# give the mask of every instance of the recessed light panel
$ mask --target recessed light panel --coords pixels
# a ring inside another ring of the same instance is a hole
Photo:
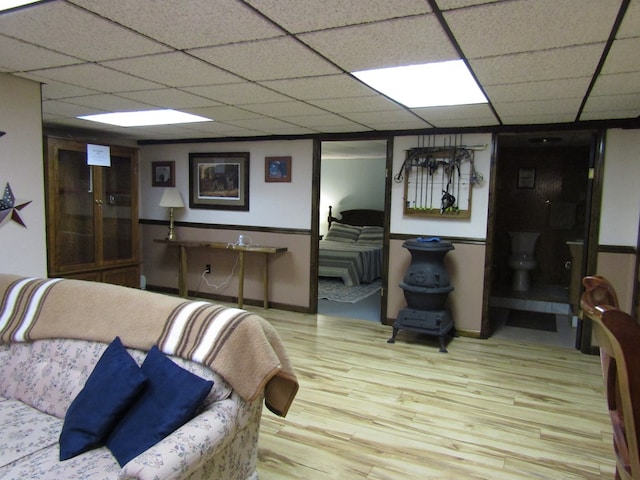
[[[205,122],[214,121],[211,119],[170,109],[165,110],[134,111],[128,112],[118,112],[103,114],[80,116],[76,118],[125,127],[163,125],[186,123]]]
[[[28,5],[34,3],[39,3],[43,0],[0,0],[0,11],[4,11]]]
[[[409,108],[462,105],[469,104],[487,103],[487,100],[463,61],[456,60],[444,62],[396,67],[353,72],[353,75],[374,89]]]

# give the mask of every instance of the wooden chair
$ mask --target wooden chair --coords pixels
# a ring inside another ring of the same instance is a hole
[[[604,277],[587,277],[582,281],[586,289],[581,299],[581,306],[585,315],[592,320],[594,334],[601,351],[603,374],[607,403],[613,430],[614,449],[616,456],[616,479],[640,479],[640,455],[639,451],[640,417],[640,327],[634,318],[617,308],[617,297],[613,288]]]

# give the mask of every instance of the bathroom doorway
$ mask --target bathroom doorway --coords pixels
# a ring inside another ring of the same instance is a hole
[[[595,132],[540,132],[523,134],[501,134],[497,136],[495,172],[495,199],[492,225],[493,229],[489,308],[491,336],[570,347],[575,347],[578,334],[577,306],[584,263],[583,244],[587,238],[590,202],[589,170],[593,165],[595,138]]]

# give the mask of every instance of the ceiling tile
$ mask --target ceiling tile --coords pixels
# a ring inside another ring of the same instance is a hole
[[[318,115],[326,113],[324,110],[302,102],[290,101],[286,102],[250,104],[243,105],[244,109],[258,113],[266,116],[279,118],[284,117],[298,115],[311,115],[318,114]]]
[[[46,45],[49,49],[90,61],[100,61],[109,59],[157,53],[168,50],[168,48],[146,37],[100,17],[87,12],[65,2],[45,2],[34,8],[21,9],[0,15],[0,33],[35,44]]]
[[[498,85],[489,85],[485,87],[485,92],[491,102],[505,102],[552,99],[571,97],[582,97],[586,92],[591,80],[591,77],[582,77],[578,78],[572,78],[533,82],[504,84]]]
[[[133,111],[159,109],[151,105],[114,95],[108,94],[99,94],[73,98],[68,100],[66,102],[89,108],[96,111]]]
[[[396,0],[392,2],[388,0],[368,0],[364,2],[337,0],[329,0],[292,3],[280,0],[247,0],[247,2],[257,8],[265,15],[291,33],[299,33],[357,24],[366,23],[405,16],[417,15],[431,12],[429,5],[423,0]]]
[[[528,114],[533,115],[546,115],[555,114],[562,115],[567,114],[571,116],[574,120],[582,101],[581,97],[570,99],[572,98],[520,102],[497,102],[493,104],[498,114],[503,121],[511,116]]]
[[[114,71],[96,64],[83,64],[79,65],[70,66],[30,72],[33,74],[56,81],[85,87],[106,93],[110,93],[131,91],[158,88],[159,84],[140,79],[123,73]]]
[[[464,105],[445,107],[433,107],[412,109],[412,111],[436,127],[448,127],[457,120],[461,121],[466,126],[489,125],[496,125],[498,122],[490,108],[487,104],[477,104],[473,105]]]
[[[640,55],[637,54],[640,50],[640,36],[638,37],[614,41],[605,61],[602,71],[605,74],[640,71]]]
[[[591,45],[572,47],[540,52],[532,52],[470,60],[471,67],[481,84],[486,86],[493,85],[585,77],[591,77],[598,63],[605,44]]]
[[[263,116],[254,112],[251,112],[237,107],[224,105],[226,106],[218,106],[199,108],[195,108],[185,109],[190,113],[191,113],[213,119],[217,121],[229,121],[247,119],[263,118]]]
[[[619,1],[585,0],[516,0],[499,2],[445,12],[444,17],[467,58],[482,58],[491,56],[551,49],[582,44],[605,42],[609,36],[612,24],[618,13]]]
[[[308,102],[328,111],[339,113],[347,113],[377,111],[388,111],[400,108],[397,104],[381,96],[370,96],[364,97],[356,97],[329,99],[311,100]]]
[[[60,99],[74,97],[80,97],[99,93],[99,92],[81,87],[53,81],[49,81],[42,85],[42,95],[43,99]]]
[[[325,113],[321,115],[312,115],[290,116],[286,117],[287,121],[296,125],[322,130],[328,126],[349,126],[354,127],[358,124],[338,115]]]
[[[294,98],[304,100],[334,98],[366,96],[370,96],[375,93],[372,89],[353,77],[347,74],[341,74],[337,75],[332,75],[268,81],[260,82],[260,84]]]
[[[191,50],[188,52],[195,56],[254,81],[314,76],[339,73],[339,70],[297,41],[289,37],[280,37],[280,38]]]
[[[282,31],[241,2],[234,0],[189,0],[188,2],[171,0],[121,0],[115,1],[73,0],[73,2],[141,33],[180,50],[267,38],[282,35]]]
[[[179,87],[218,84],[231,83],[242,81],[242,79],[234,75],[209,64],[199,59],[181,52],[173,52],[160,54],[105,62],[100,62],[103,66],[168,86]]]
[[[601,75],[596,82],[591,93],[591,97],[599,97],[611,95],[616,96],[622,94],[636,94],[640,96],[640,71],[635,72],[607,75]]]
[[[386,67],[418,64],[430,62],[450,60],[460,58],[434,15],[430,14],[335,29],[300,35],[302,40],[323,55],[329,58],[347,72]]]
[[[638,37],[640,30],[640,2],[636,1],[631,1],[628,7],[618,32],[616,38],[620,39]]]
[[[591,96],[586,103],[584,111],[586,112],[611,111],[621,110],[635,112],[630,116],[637,117],[640,113],[640,96],[637,92],[632,94],[625,94],[601,96]]]
[[[224,104],[234,105],[238,105],[260,103],[267,103],[290,100],[290,98],[261,86],[253,83],[246,82],[237,84],[194,87],[185,87],[183,90],[212,99]]]
[[[33,45],[1,35],[0,36],[0,65],[6,65],[10,66],[5,71],[12,72],[54,67],[74,64],[79,62],[79,60],[70,56],[57,53],[48,49]]]
[[[173,88],[163,88],[159,89],[120,93],[119,96],[151,105],[167,108],[179,109],[192,108],[200,108],[210,106],[219,105],[219,102],[197,95]]]
[[[59,100],[46,100],[42,102],[42,107],[43,113],[46,113],[63,117],[72,117],[74,118],[83,115],[87,115],[97,113],[103,113],[108,110],[100,110],[90,107],[83,106]]]

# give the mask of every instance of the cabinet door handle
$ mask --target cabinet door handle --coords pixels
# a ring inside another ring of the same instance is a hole
[[[101,206],[103,203],[103,201],[99,199],[96,199],[95,202],[96,204]]]

